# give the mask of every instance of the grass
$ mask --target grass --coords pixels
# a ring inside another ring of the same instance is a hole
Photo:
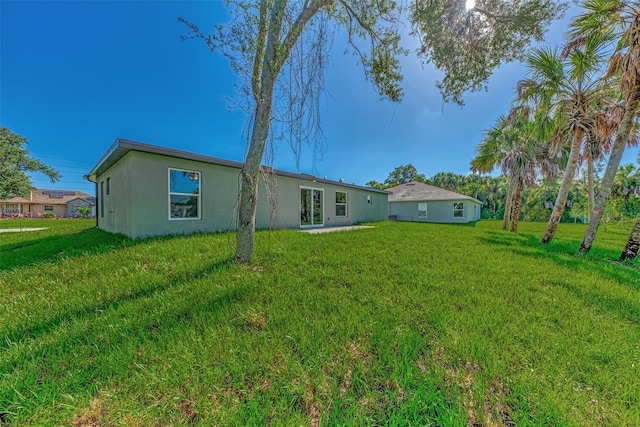
[[[553,243],[545,248],[537,243],[545,224],[521,223],[518,235],[502,231],[498,222],[482,221],[470,226],[383,222],[370,229],[312,235],[290,230],[257,233],[257,251],[253,265],[246,266],[233,263],[234,236],[230,234],[179,236],[134,241],[91,228],[91,222],[51,221],[47,231],[0,235],[0,415],[0,424],[31,425],[433,425],[446,426],[485,425],[640,425],[640,275],[637,262],[623,265],[615,262],[632,225],[603,229],[590,256],[575,257],[585,226],[562,224]]]
[[[95,228],[95,220],[72,220],[31,219],[23,221],[13,220],[0,220],[0,229],[42,229],[35,231],[9,232],[0,232],[0,271],[20,266],[32,265],[42,261],[52,261],[70,257],[109,250],[124,240],[122,236],[105,233]]]

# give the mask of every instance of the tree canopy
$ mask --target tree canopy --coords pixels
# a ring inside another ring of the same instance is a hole
[[[421,44],[418,53],[425,60],[432,63],[444,73],[444,79],[436,84],[441,91],[445,100],[462,104],[465,91],[476,91],[482,89],[493,72],[501,63],[523,58],[526,49],[533,41],[542,42],[547,23],[562,15],[566,9],[566,3],[550,0],[524,0],[520,1],[478,0],[473,8],[467,9],[465,0],[416,0],[411,9],[411,20],[414,27],[414,34],[419,37]]]
[[[402,99],[401,74],[399,56],[408,52],[400,46],[401,17],[406,16],[404,5],[393,0],[366,1],[362,0],[227,0],[231,21],[217,26],[212,33],[206,34],[195,24],[180,17],[191,32],[186,38],[204,39],[210,50],[226,56],[237,77],[237,97],[231,104],[245,111],[249,118],[248,146],[243,167],[238,214],[238,234],[235,260],[248,263],[253,253],[259,170],[269,140],[280,139],[287,141],[298,159],[303,142],[318,148],[323,142],[320,117],[320,96],[324,91],[324,70],[328,61],[328,53],[337,29],[342,27],[347,33],[348,49],[356,55],[367,79],[371,81],[382,98],[397,102]],[[479,0],[477,7],[468,10],[464,0],[415,0],[408,15],[421,46],[417,54],[444,72],[446,78],[438,84],[446,101],[462,102],[462,94],[468,90],[478,90],[500,63],[520,57],[531,41],[541,39],[547,24],[562,14],[564,7],[560,0]]]
[[[48,176],[53,183],[60,178],[60,174],[50,167],[38,160],[31,157],[29,152],[25,147],[28,142],[25,137],[16,134],[6,127],[0,127],[0,200],[7,199],[14,196],[18,196],[27,197],[32,187],[32,183],[27,173],[30,172],[39,172]]]
[[[384,183],[386,187],[390,187],[399,185],[414,181],[426,182],[426,177],[422,174],[418,173],[417,169],[411,163],[406,165],[401,165],[395,168],[388,176]]]

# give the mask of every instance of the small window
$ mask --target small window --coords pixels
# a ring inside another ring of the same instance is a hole
[[[336,209],[335,213],[336,217],[346,217],[347,215],[347,193],[345,192],[338,192],[337,190],[336,195]]]
[[[100,215],[102,219],[104,216],[104,181],[101,181],[100,184]]]
[[[54,209],[55,208],[51,205],[45,205],[44,207],[44,211],[53,211]]]
[[[464,211],[463,202],[455,202],[454,205],[453,216],[456,217],[464,217]]]
[[[109,176],[106,180],[106,194],[109,195],[110,193],[110,178]]]
[[[417,213],[418,218],[427,218],[427,203],[418,203],[418,215]]]
[[[368,195],[367,198],[367,202],[368,204],[372,204],[372,199],[370,195]]]
[[[169,169],[169,219],[200,219],[200,172],[176,169]]]

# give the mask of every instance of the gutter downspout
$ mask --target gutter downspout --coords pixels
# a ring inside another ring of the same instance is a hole
[[[98,188],[98,184],[96,181],[92,181],[89,176],[90,175],[83,175],[83,179],[84,179],[90,182],[94,182],[95,186],[95,190],[96,208],[96,218],[95,216],[96,221],[95,228],[99,228],[98,226],[99,216],[98,214],[100,206],[99,207]]]

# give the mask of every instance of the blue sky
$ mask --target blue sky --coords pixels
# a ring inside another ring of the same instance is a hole
[[[224,98],[233,96],[234,76],[225,60],[209,51],[200,40],[179,41],[187,30],[177,19],[180,15],[206,29],[225,20],[224,2],[219,1],[1,1],[0,8],[0,124],[28,138],[30,152],[36,157],[58,169],[64,177],[54,185],[41,175],[33,175],[37,187],[83,190],[92,193],[95,187],[82,179],[117,137],[239,161],[243,160],[246,143],[246,117],[238,111],[230,111]],[[524,77],[525,69],[519,64],[507,64],[498,69],[488,85],[488,91],[465,95],[466,107],[443,103],[435,83],[441,74],[412,56],[403,59],[405,98],[400,104],[381,101],[351,55],[344,55],[346,45],[338,38],[334,44],[326,82],[328,94],[323,100],[322,123],[326,140],[326,151],[323,159],[314,165],[311,149],[302,152],[300,171],[361,184],[373,179],[383,181],[396,166],[411,163],[427,177],[441,171],[469,174],[469,163],[482,136],[500,114],[507,112],[518,80]],[[296,172],[295,159],[286,143],[277,144],[273,167]],[[554,45],[561,42],[567,19],[553,25],[546,44]],[[628,149],[622,162],[636,161],[638,149]]]

